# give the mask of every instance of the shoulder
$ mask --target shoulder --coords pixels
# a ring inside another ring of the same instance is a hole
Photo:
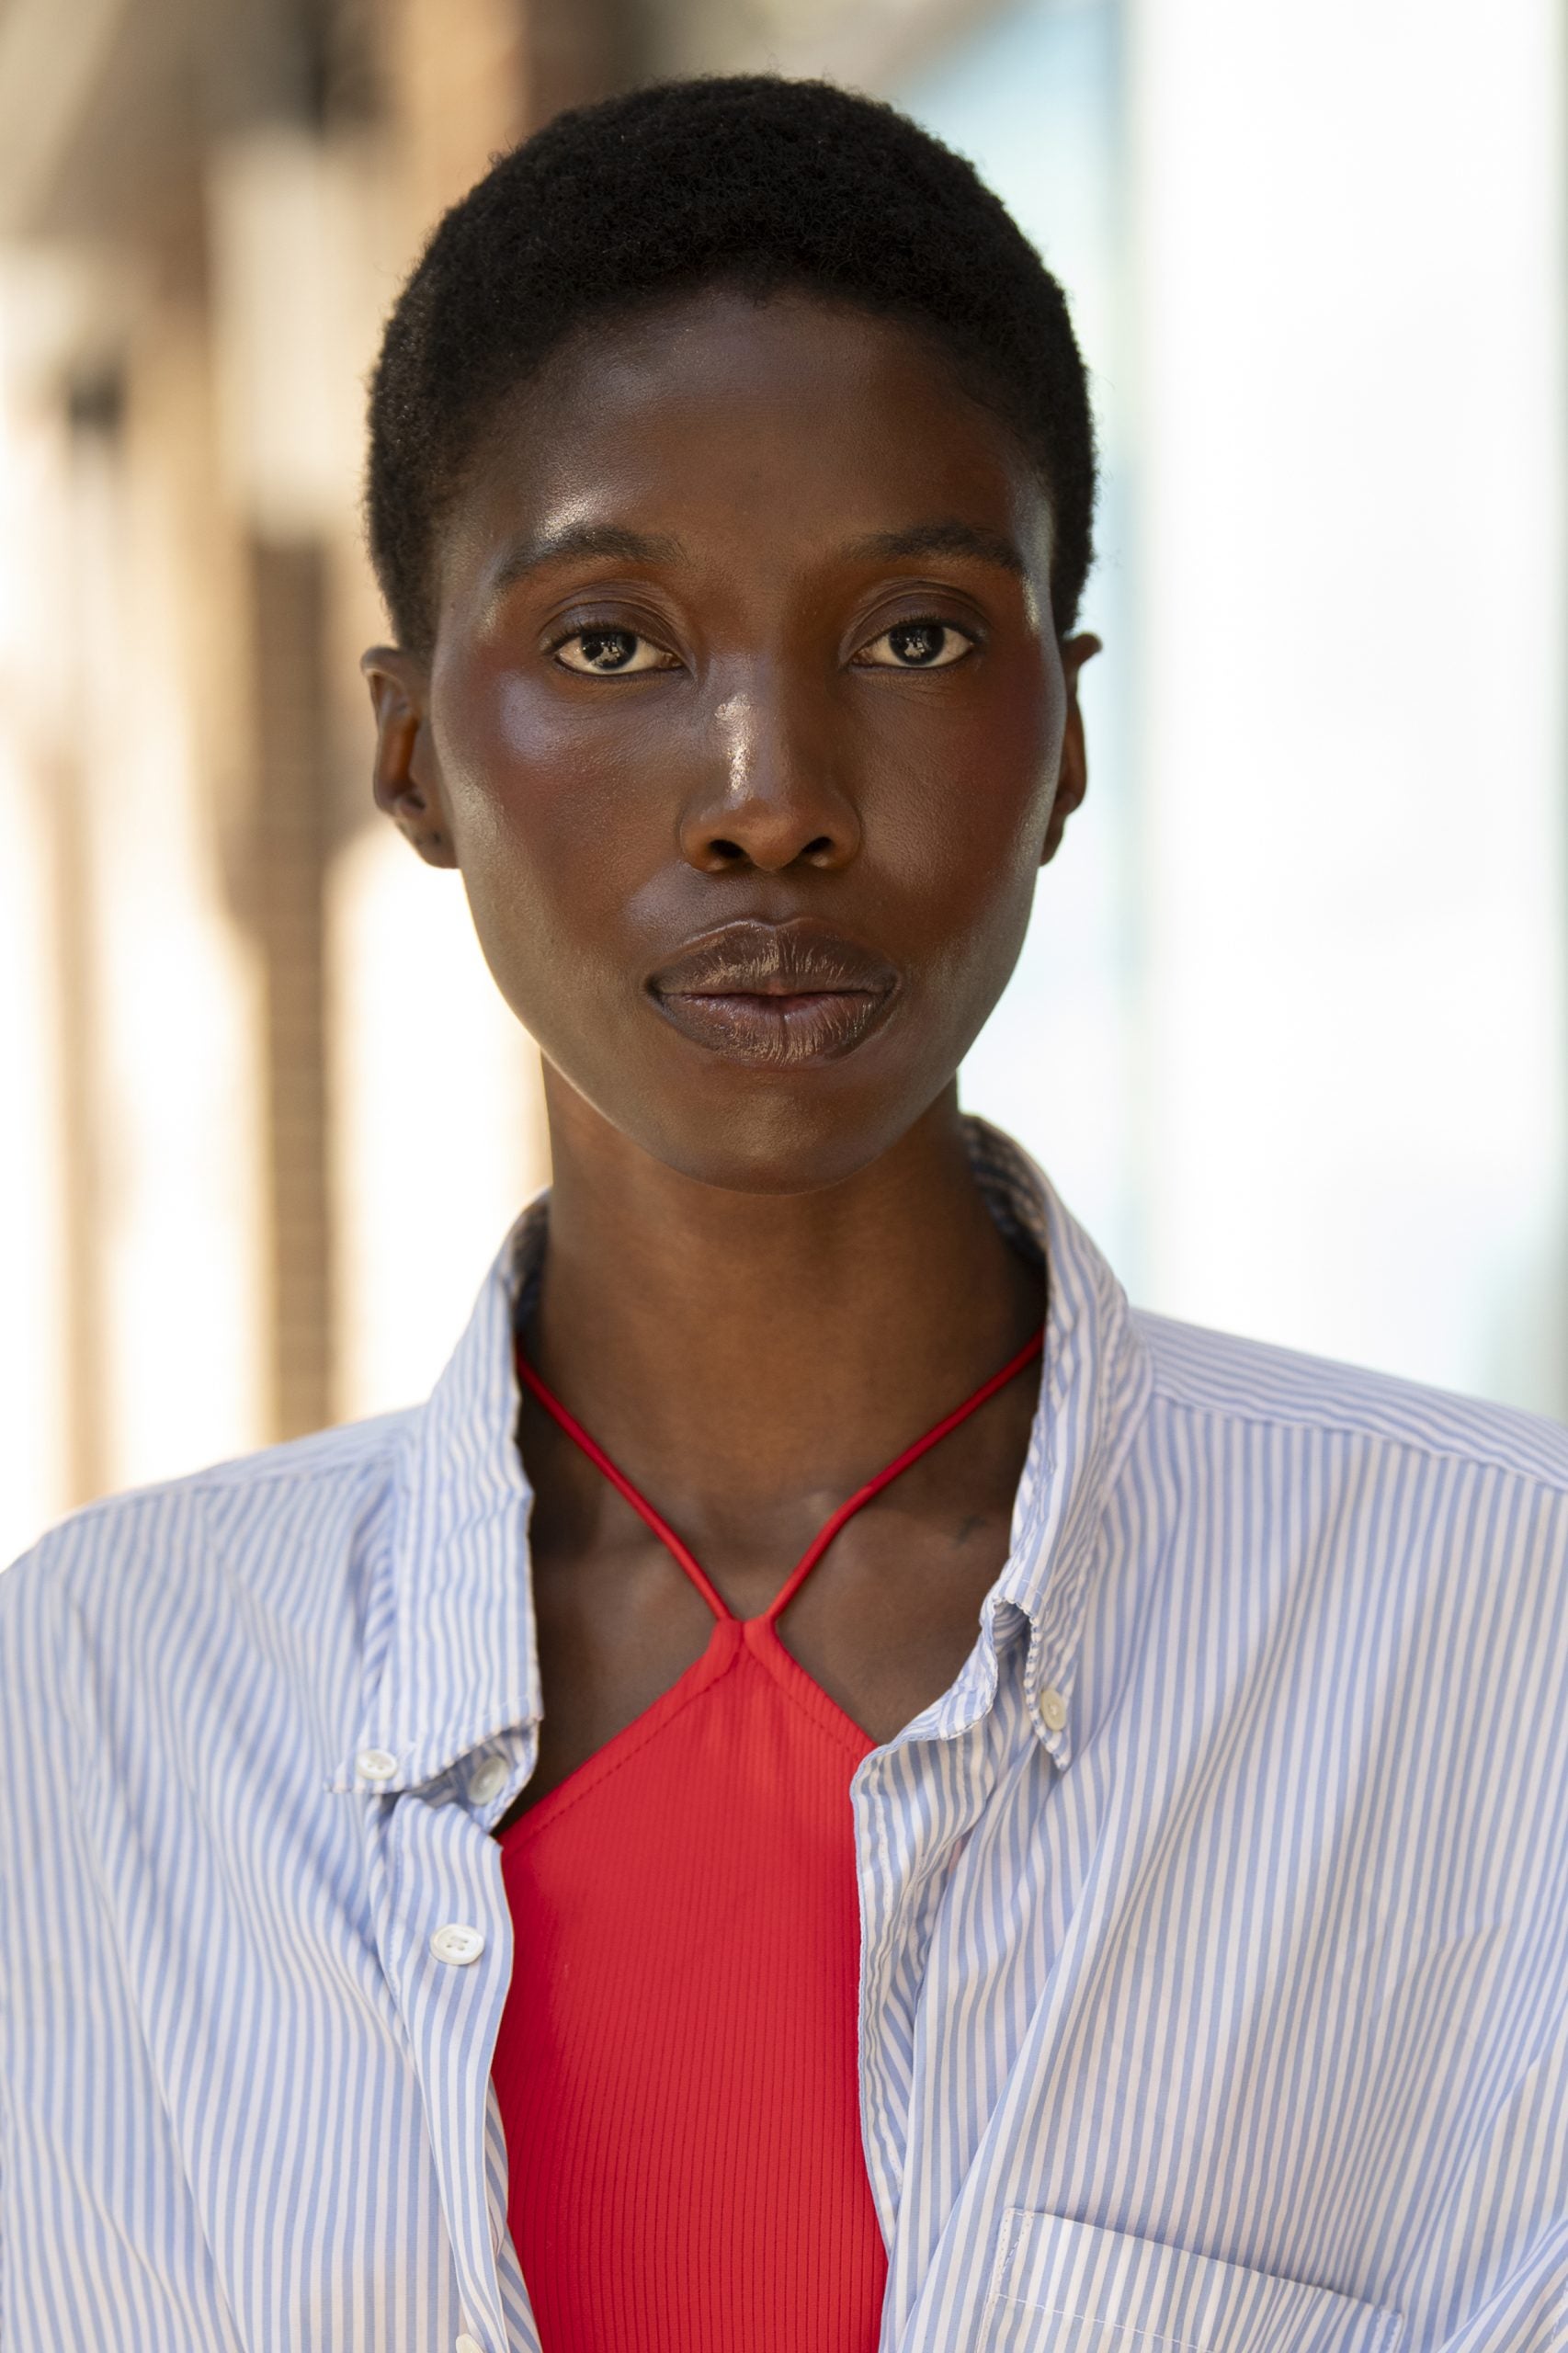
[[[1568,1427],[1548,1419],[1381,1373],[1139,1312],[1133,1317],[1152,1367],[1151,1404],[1228,1425],[1259,1427],[1340,1443],[1358,1458],[1403,1456],[1483,1470],[1568,1501]]]
[[[1244,1597],[1253,1631],[1270,1627],[1299,1667],[1304,1695],[1324,1672],[1350,1672],[1346,1641],[1379,1687],[1417,1724],[1435,1679],[1444,1689],[1447,1716],[1474,1741],[1512,1739],[1525,1725],[1559,1743],[1562,1679],[1568,1668],[1568,1430],[1538,1417],[1378,1373],[1149,1316],[1139,1317],[1151,1370],[1146,1409],[1126,1468],[1121,1522],[1144,1529],[1152,1559],[1176,1596]]]
[[[181,1477],[107,1496],[74,1512],[46,1533],[28,1552],[0,1575],[0,1628],[17,1633],[42,1610],[85,1603],[95,1587],[112,1589],[117,1598],[154,1578],[188,1577],[203,1564],[241,1575],[304,1531],[353,1530],[372,1516],[395,1480],[397,1461],[416,1408],[320,1432],[208,1467]]]

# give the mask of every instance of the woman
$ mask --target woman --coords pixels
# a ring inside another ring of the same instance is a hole
[[[1084,376],[1058,288],[970,169],[893,113],[824,86],[751,79],[662,87],[560,121],[497,165],[442,224],[390,323],[371,398],[370,537],[395,635],[369,654],[378,802],[428,862],[459,868],[496,983],[544,1051],[555,1181],[513,1233],[428,1404],[92,1510],[0,1586],[11,1829],[6,1868],[6,2344],[823,2351],[1039,2347],[1547,2353],[1568,2276],[1562,1576],[1568,1440],[1520,1417],[1131,1314],[1106,1265],[1017,1150],[959,1112],[955,1072],[1013,969],[1041,866],[1085,791],[1075,610],[1089,559],[1094,463]]]

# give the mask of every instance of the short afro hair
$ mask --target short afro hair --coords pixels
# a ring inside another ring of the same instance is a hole
[[[436,534],[494,410],[575,329],[715,284],[763,297],[787,290],[812,293],[910,324],[947,354],[968,390],[1005,419],[1039,471],[1054,516],[1051,613],[1060,635],[1071,630],[1091,560],[1096,452],[1086,379],[1061,288],[1004,207],[964,160],[891,107],[824,82],[768,76],[718,76],[659,84],[562,114],[506,155],[443,217],[392,313],[370,383],[367,514],[370,553],[399,641],[427,654],[436,631],[430,595]]]

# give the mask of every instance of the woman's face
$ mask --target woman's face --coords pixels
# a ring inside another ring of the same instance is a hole
[[[946,1089],[1011,972],[1026,931],[1035,879],[1085,786],[1075,674],[1093,640],[1057,643],[1049,605],[1051,513],[1034,471],[915,331],[800,295],[762,301],[710,290],[574,339],[495,417],[440,541],[436,650],[428,665],[387,648],[366,657],[381,725],[377,797],[429,858],[460,867],[482,947],[501,990],[558,1073],[615,1128],[661,1162],[714,1186],[795,1193],[841,1180],[888,1150]]]

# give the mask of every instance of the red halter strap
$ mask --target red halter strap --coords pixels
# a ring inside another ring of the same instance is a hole
[[[829,1518],[807,1549],[763,1617],[763,1622],[774,1623],[849,1519],[1041,1355],[1045,1336],[1042,1329],[959,1406],[952,1410],[859,1489]],[[611,1483],[676,1559],[718,1618],[731,1618],[733,1614],[687,1546],[549,1388],[526,1358],[519,1339],[515,1349],[518,1380]]]

